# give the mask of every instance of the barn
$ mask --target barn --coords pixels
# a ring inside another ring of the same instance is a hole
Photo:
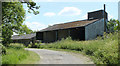
[[[33,43],[34,45],[36,38],[36,33],[31,33],[33,34],[29,34],[19,35],[13,35],[11,39],[12,39],[12,43],[22,43],[26,46],[28,46],[28,44]]]
[[[37,32],[36,33],[36,38],[37,40],[41,40],[42,42],[47,43],[53,42],[63,39],[61,38],[66,38],[70,36],[73,40],[91,40],[96,38],[97,36],[102,35],[103,35],[104,31],[106,31],[106,24],[108,20],[108,15],[104,7],[104,10],[100,10],[91,12],[88,12],[88,18],[84,20],[75,21],[66,23],[58,24],[56,24],[52,26],[50,26]]]

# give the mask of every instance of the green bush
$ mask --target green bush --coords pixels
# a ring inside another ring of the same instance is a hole
[[[80,51],[87,55],[88,55],[93,59],[96,64],[117,64],[118,62],[118,33],[116,32],[112,33],[108,33],[110,34],[104,33],[104,36],[103,37],[99,37],[95,40],[83,41],[75,41],[71,40],[71,39],[70,37],[66,39],[61,39],[63,40],[53,43],[52,43],[45,45],[40,46],[40,48],[51,48],[62,49],[66,49],[71,50]]]
[[[31,48],[32,46],[32,44],[28,44],[28,46],[26,47]]]
[[[28,48],[40,48],[41,44],[42,43],[36,43],[34,44],[30,44],[29,43]]]

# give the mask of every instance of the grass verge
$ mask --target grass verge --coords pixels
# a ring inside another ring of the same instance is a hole
[[[35,53],[31,51],[24,50],[24,48],[22,47],[20,47],[20,45],[15,44],[11,44],[13,45],[7,48],[6,49],[6,54],[2,54],[2,64],[33,64],[40,59],[38,55]]]
[[[24,60],[19,63],[20,64],[36,64],[36,62],[40,60],[40,59],[39,55],[32,51],[28,51],[30,55],[26,57],[28,58]]]

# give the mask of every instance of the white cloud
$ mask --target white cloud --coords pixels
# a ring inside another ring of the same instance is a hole
[[[25,22],[25,23],[28,27],[34,31],[43,29],[43,28],[47,27],[44,23],[43,25],[41,21],[41,23],[39,22]]]
[[[29,19],[33,16],[27,16],[26,19]]]
[[[81,10],[75,7],[63,7],[65,8],[61,10],[58,14],[58,15],[71,16],[80,15],[81,14]]]
[[[46,16],[51,17],[56,15],[56,14],[52,12],[48,12],[43,15]]]

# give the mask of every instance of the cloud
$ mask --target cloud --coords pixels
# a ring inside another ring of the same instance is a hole
[[[27,16],[26,19],[29,19],[33,16]]]
[[[75,7],[65,7],[57,14],[60,15],[69,16],[73,16],[80,15],[81,14],[81,10]]]
[[[44,24],[43,25],[41,21],[41,23],[39,22],[25,22],[25,23],[28,27],[29,28],[33,30],[33,31],[40,30],[48,26]]]
[[[43,15],[46,16],[51,17],[56,15],[56,14],[52,12],[48,12]]]

